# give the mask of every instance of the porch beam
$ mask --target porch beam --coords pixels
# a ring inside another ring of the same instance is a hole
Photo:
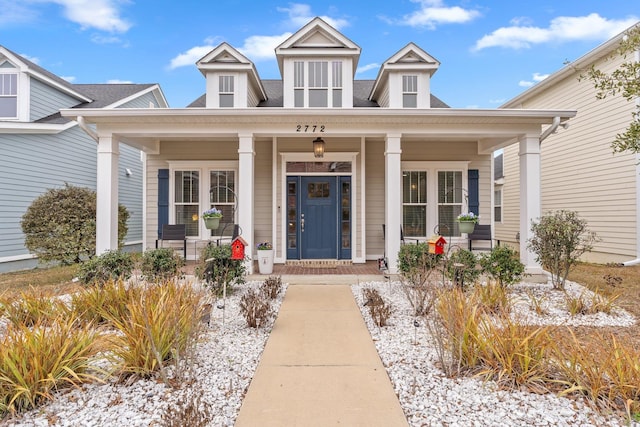
[[[531,221],[540,219],[541,213],[541,158],[540,141],[538,135],[526,135],[519,140],[520,191],[520,260],[525,265],[526,273],[533,275],[542,275],[543,271],[542,267],[535,259],[535,254],[527,248],[527,243],[533,235],[531,231]]]
[[[401,181],[402,174],[401,165],[401,134],[387,134],[385,141],[385,238],[384,242],[385,248],[385,252],[388,262],[389,274],[397,274],[398,254],[400,249],[401,237],[400,235],[402,202],[401,197],[402,192]]]
[[[255,155],[253,134],[239,134],[238,152],[239,156],[238,187],[237,195],[238,201],[238,223],[242,232],[242,237],[247,243],[247,254],[251,259],[245,263],[248,274],[253,274],[254,242],[254,159]]]
[[[97,182],[96,187],[97,191],[96,218],[96,255],[99,255],[109,250],[118,250],[118,181],[119,147],[118,141],[111,135],[99,136],[97,151]]]

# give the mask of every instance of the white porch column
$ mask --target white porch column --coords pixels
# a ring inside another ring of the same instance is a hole
[[[238,188],[237,194],[238,200],[238,223],[242,231],[242,237],[247,243],[247,255],[252,259],[246,263],[247,273],[253,274],[254,242],[254,158],[255,154],[254,149],[254,142],[252,134],[239,134],[239,147],[238,151],[239,155]]]
[[[402,175],[401,166],[401,134],[388,134],[386,138],[385,151],[385,239],[385,251],[388,261],[389,273],[396,275],[397,271],[398,253],[400,249],[401,238],[400,234],[401,226],[401,214],[402,208],[401,191],[402,187],[401,180]]]
[[[535,259],[535,254],[527,248],[527,242],[532,237],[531,226],[532,220],[538,221],[541,215],[541,172],[540,149],[541,145],[538,136],[532,136],[528,135],[520,139],[519,144],[520,188],[520,260],[525,266],[527,274],[538,275],[543,273],[542,267]]]
[[[118,141],[114,139],[112,135],[99,137],[97,152],[97,185],[96,244],[96,254],[99,255],[109,250],[118,250],[118,180],[119,146]]]

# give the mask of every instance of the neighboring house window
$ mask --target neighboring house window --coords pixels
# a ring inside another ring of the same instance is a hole
[[[417,75],[402,75],[403,91],[403,108],[417,108]]]
[[[0,118],[17,118],[17,87],[18,77],[17,73],[2,73],[0,76]]]
[[[403,230],[405,235],[410,236],[426,236],[427,212],[427,175],[426,171],[405,171],[403,174]]]
[[[219,76],[219,89],[220,103],[220,107],[234,107],[234,76]]]
[[[333,107],[338,108],[342,107],[343,78],[342,74],[343,64],[341,61],[334,61],[330,62],[326,61],[295,61],[294,66],[294,107],[309,107],[313,108],[326,107]]]
[[[196,170],[180,170],[175,172],[175,195],[174,199],[175,219],[175,224],[186,224],[186,236],[198,236],[199,232],[198,221],[194,221],[198,216],[201,211],[199,193],[200,195],[200,173]]]
[[[438,171],[438,217],[440,230],[441,234],[460,235],[458,228],[457,217],[462,211],[464,198],[463,195],[464,192],[462,180],[462,171]],[[444,231],[449,229],[449,234]]]
[[[494,191],[494,219],[497,223],[502,221],[502,188],[496,188]]]

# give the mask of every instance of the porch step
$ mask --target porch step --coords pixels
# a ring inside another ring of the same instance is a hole
[[[289,266],[296,266],[306,268],[324,268],[329,269],[336,268],[339,266],[352,266],[352,260],[327,260],[321,259],[319,260],[287,260],[286,265]]]

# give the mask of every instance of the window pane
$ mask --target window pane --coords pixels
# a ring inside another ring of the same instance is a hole
[[[328,88],[328,62],[324,61],[323,62],[313,61],[309,61],[309,88]]]
[[[439,203],[462,203],[462,171],[440,171],[438,174],[438,199]]]
[[[304,107],[304,90],[302,89],[295,89],[294,92],[294,106],[297,107]]]
[[[17,95],[17,74],[12,73],[10,74],[0,74],[0,95],[5,96],[13,96]]]
[[[220,107],[233,107],[234,101],[234,95],[232,94],[220,94]]]
[[[409,236],[421,237],[426,236],[426,206],[407,206],[406,204],[403,208],[403,227],[404,235]]]
[[[500,222],[502,221],[502,215],[501,217],[502,207],[500,206],[495,206],[494,209],[495,221]]]
[[[439,218],[438,225],[441,235],[459,236],[460,234],[458,224],[455,220],[461,212],[461,205],[439,205],[438,210]]]
[[[303,87],[304,85],[304,62],[299,61],[295,61],[297,62],[294,62],[294,86],[297,87]]]
[[[406,93],[413,93],[417,92],[417,76],[413,75],[414,76],[403,76],[403,92]]]
[[[286,172],[290,173],[303,172],[339,173],[350,172],[352,171],[351,162],[287,162],[286,167]]]
[[[341,88],[342,86],[342,62],[338,61],[334,61],[333,63],[332,61],[332,87],[335,88]]]
[[[422,171],[407,171],[403,173],[403,203],[426,203],[426,172]]]
[[[0,97],[0,117],[4,117],[11,118],[17,117],[17,97]]]
[[[333,106],[334,108],[338,108],[342,107],[342,90],[340,89],[333,89]]]
[[[403,108],[417,108],[417,95],[415,94],[403,94]]]
[[[199,171],[175,171],[175,203],[199,203]]]
[[[328,91],[325,89],[310,89],[309,92],[309,107],[327,107],[328,105],[327,97]]]
[[[178,224],[186,224],[186,236],[198,236],[199,232],[198,213],[199,215],[199,205],[176,205],[175,210],[176,214],[175,223]]]

